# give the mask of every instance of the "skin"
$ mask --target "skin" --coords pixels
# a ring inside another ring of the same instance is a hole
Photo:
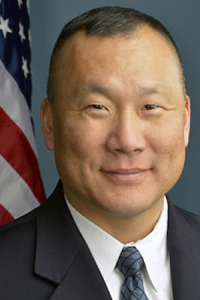
[[[49,150],[54,150],[57,167],[63,185],[64,191],[70,203],[81,213],[121,242],[126,243],[143,238],[152,231],[161,213],[163,207],[164,195],[171,189],[178,179],[183,169],[185,157],[185,148],[188,144],[190,124],[190,102],[189,97],[184,95],[179,64],[173,50],[162,36],[149,27],[144,27],[129,37],[111,37],[86,36],[84,32],[77,33],[66,43],[61,52],[55,90],[54,104],[50,104],[47,98],[43,101],[41,109],[42,126],[46,145]]]

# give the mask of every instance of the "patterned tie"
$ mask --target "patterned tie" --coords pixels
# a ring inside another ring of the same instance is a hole
[[[118,260],[116,267],[122,272],[125,277],[123,284],[122,284],[120,300],[148,300],[148,299],[144,291],[143,282],[143,280],[141,274],[141,270],[144,265],[144,261],[139,251],[134,247],[125,247],[122,251]]]

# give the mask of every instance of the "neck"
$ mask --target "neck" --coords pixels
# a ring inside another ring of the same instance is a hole
[[[164,197],[146,211],[140,214],[132,216],[126,217],[116,216],[110,215],[97,209],[96,214],[94,207],[88,208],[87,209],[83,206],[76,206],[76,202],[71,202],[68,198],[68,200],[75,209],[84,216],[119,241],[124,244],[137,241],[144,238],[153,231],[154,228],[160,217],[163,207],[164,201]]]
[[[152,232],[160,217],[162,211],[163,205],[163,200],[161,205],[157,207],[157,210],[152,210],[152,212],[145,212],[139,215],[134,216],[125,218],[119,217],[111,217],[103,219],[101,218],[98,223],[94,220],[90,219],[92,221],[101,228],[123,244],[126,244],[131,242],[135,242],[144,238]]]

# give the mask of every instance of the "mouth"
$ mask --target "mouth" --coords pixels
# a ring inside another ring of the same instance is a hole
[[[107,170],[103,170],[104,173],[111,178],[118,180],[127,181],[131,181],[136,180],[144,176],[149,170],[150,169],[133,168],[131,169],[119,169]]]

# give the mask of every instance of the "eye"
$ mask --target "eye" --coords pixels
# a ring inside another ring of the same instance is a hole
[[[152,110],[158,107],[157,105],[148,104],[148,105],[143,106],[142,110]]]
[[[95,105],[90,105],[89,107],[100,110],[106,110],[106,107],[102,105],[97,105],[93,104]]]
[[[99,118],[103,118],[108,116],[109,115],[109,111],[108,108],[103,105],[97,104],[91,104],[86,107],[86,112],[92,117]]]

